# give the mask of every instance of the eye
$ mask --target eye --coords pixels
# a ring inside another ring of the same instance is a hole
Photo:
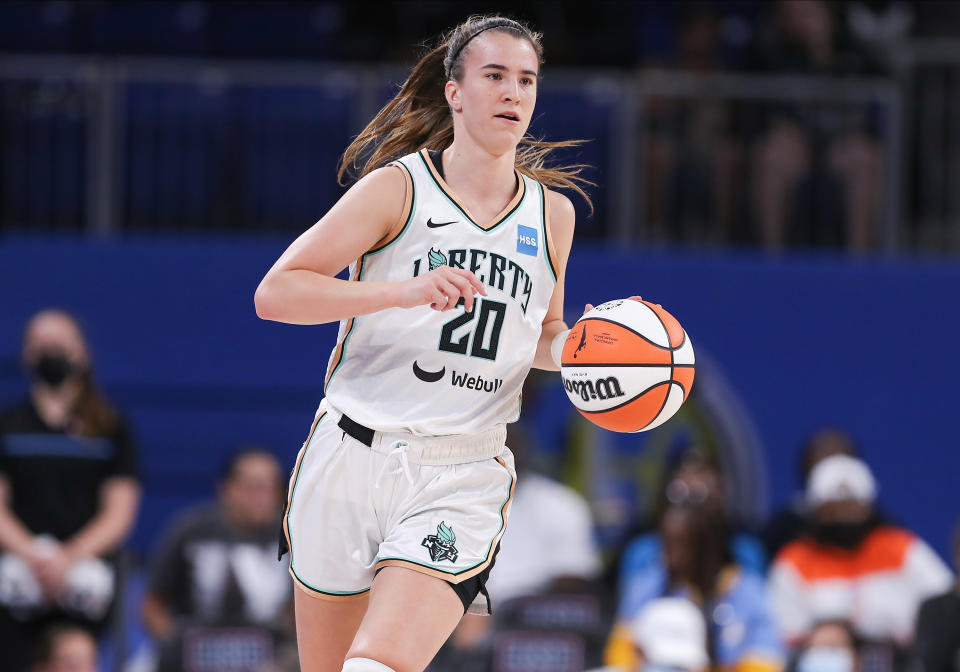
[[[485,75],[489,78],[493,80],[498,80],[502,79],[501,73],[497,72],[492,72]]]
[[[521,83],[525,86],[529,86],[534,84],[534,82],[533,78],[529,77],[523,77],[525,78],[521,78]]]

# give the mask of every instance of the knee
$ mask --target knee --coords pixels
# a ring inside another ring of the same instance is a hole
[[[754,148],[754,160],[755,168],[760,178],[796,180],[809,168],[810,144],[800,128],[792,124],[781,124],[774,127],[764,139]]]
[[[858,178],[873,178],[878,175],[881,162],[880,152],[875,142],[865,136],[854,136],[837,141],[830,149],[830,162],[832,170],[845,179]]]

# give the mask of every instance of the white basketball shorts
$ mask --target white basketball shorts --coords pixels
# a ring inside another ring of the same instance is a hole
[[[503,426],[475,435],[420,437],[406,433],[380,433],[357,425],[323,401],[308,438],[301,449],[290,482],[283,527],[290,552],[290,571],[296,586],[315,597],[334,600],[352,599],[369,591],[376,571],[389,566],[403,567],[443,579],[451,584],[469,612],[490,613],[484,583],[493,563],[507,522],[516,480],[512,453],[504,446],[505,430]]]

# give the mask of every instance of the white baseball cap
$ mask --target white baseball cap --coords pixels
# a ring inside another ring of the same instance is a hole
[[[643,652],[645,665],[679,668],[691,671],[702,670],[710,664],[706,648],[706,626],[700,610],[689,601],[681,598],[659,598],[648,603],[631,624],[631,634],[633,642]]]
[[[872,503],[876,499],[877,489],[876,482],[868,466],[862,460],[846,455],[834,455],[818,462],[809,475],[806,493],[806,504],[812,508],[828,502],[850,500]]]

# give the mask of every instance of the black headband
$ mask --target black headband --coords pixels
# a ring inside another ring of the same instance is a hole
[[[509,27],[524,33],[523,28],[521,24],[511,19],[501,18],[495,22],[476,31],[463,41],[463,42],[456,50],[450,60],[450,66],[452,67],[459,55],[469,42],[482,33],[491,29]],[[447,75],[449,78],[449,71]]]

